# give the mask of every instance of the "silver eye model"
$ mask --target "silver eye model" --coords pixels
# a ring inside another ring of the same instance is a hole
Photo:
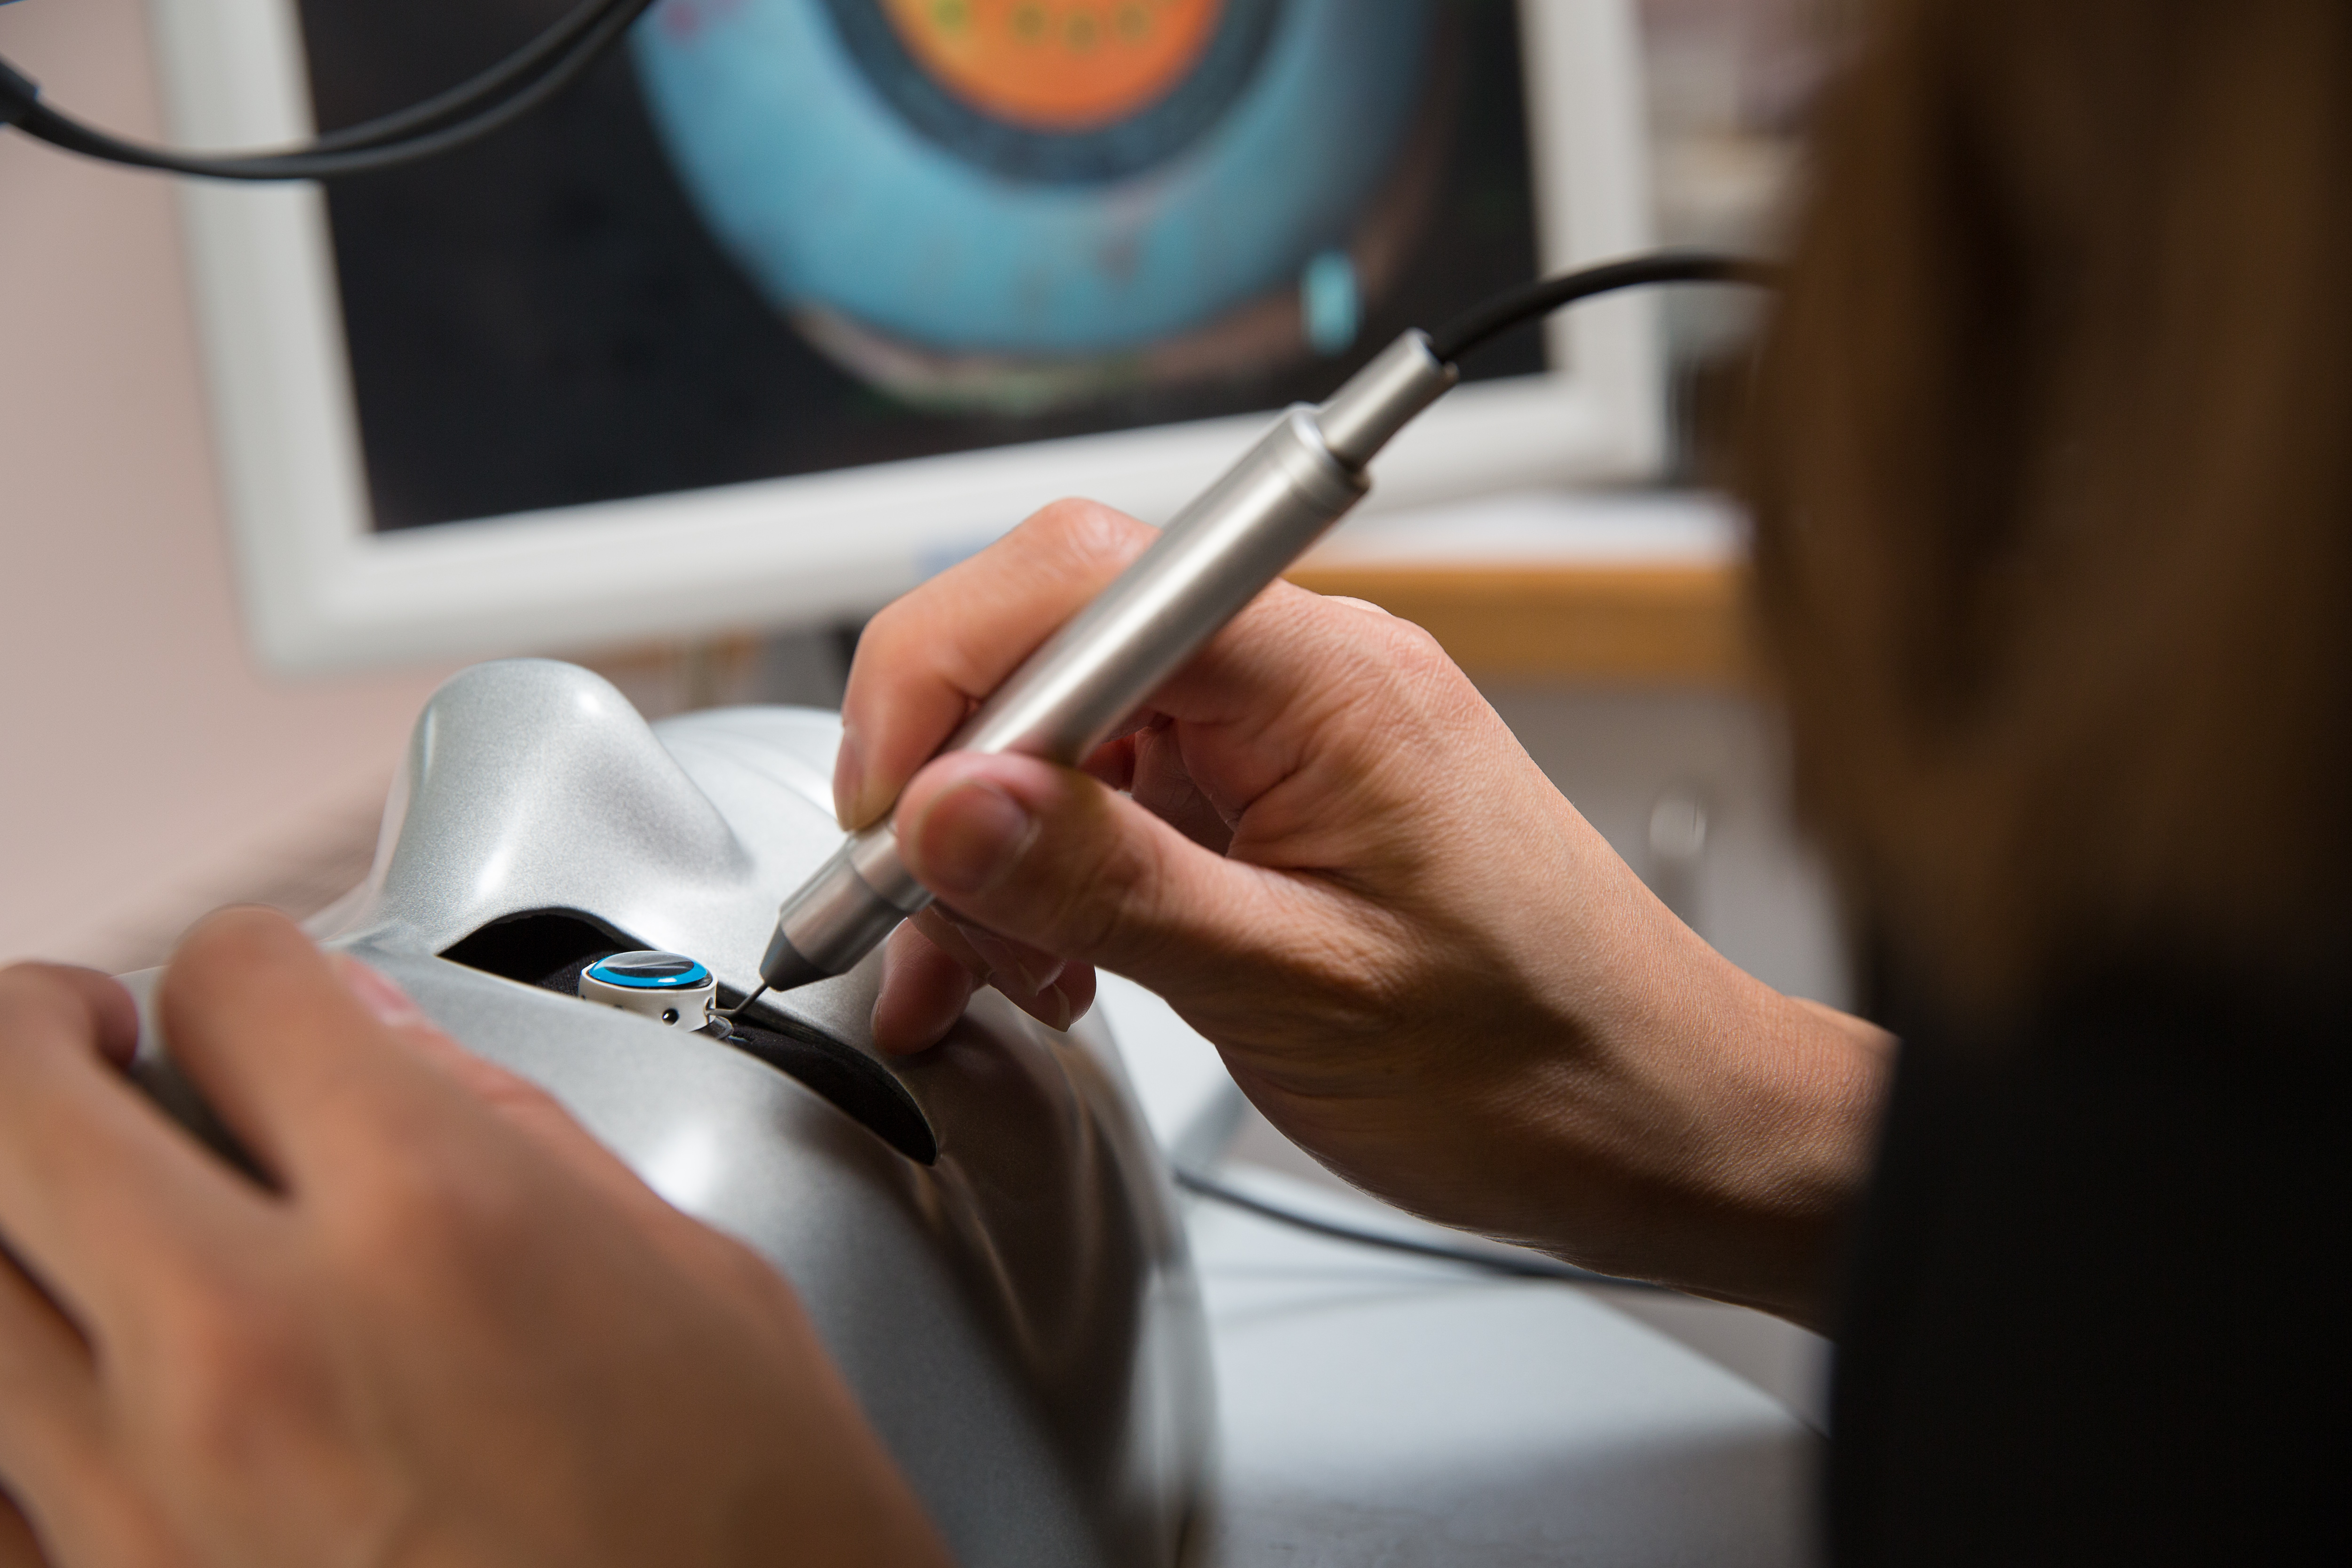
[[[581,973],[577,994],[583,999],[654,1019],[668,1026],[725,1034],[726,1021],[715,1015],[717,983],[709,969],[698,961],[679,954],[646,949],[613,953],[592,963]]]

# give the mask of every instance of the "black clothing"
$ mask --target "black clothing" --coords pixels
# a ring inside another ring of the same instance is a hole
[[[1885,1019],[1905,1041],[1844,1303],[1833,1396],[1828,1533],[1837,1568],[2009,1563],[2352,1563],[2352,1485],[2344,1473],[2347,1215],[2347,1075],[2352,1011],[2340,990],[2314,1004],[2285,1005],[2255,986],[2199,984],[2179,968],[2150,965],[2083,985],[2005,1039],[1969,1039],[1895,1008]]]

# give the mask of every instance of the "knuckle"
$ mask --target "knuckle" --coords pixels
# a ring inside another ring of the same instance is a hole
[[[1413,622],[1392,616],[1374,624],[1385,656],[1405,677],[1419,679],[1458,677],[1458,668],[1435,636]]]
[[[940,591],[934,584],[926,584],[884,606],[868,619],[857,636],[857,658],[870,665],[892,666],[912,642],[914,627],[934,611],[929,602]]]
[[[1391,619],[1376,625],[1365,640],[1356,645],[1350,661],[1331,683],[1337,696],[1368,723],[1380,726],[1404,724],[1418,728],[1446,724],[1486,705],[1475,686],[1433,634],[1409,621]]]
[[[1064,498],[1041,508],[1017,532],[1028,535],[1071,566],[1084,570],[1110,563],[1122,564],[1140,549],[1140,541],[1150,533],[1145,525],[1102,503],[1078,498]]]

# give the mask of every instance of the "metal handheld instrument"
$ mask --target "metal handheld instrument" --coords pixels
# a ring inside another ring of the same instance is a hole
[[[1014,671],[941,750],[1018,753],[1076,764],[1370,489],[1366,465],[1397,433],[1459,381],[1458,357],[1503,331],[1573,300],[1637,284],[1684,281],[1767,281],[1768,268],[1714,256],[1663,255],[1601,267],[1530,285],[1475,311],[1435,340],[1416,329],[1403,334],[1321,405],[1291,406],[1237,463],[1169,523],[1151,547]],[[788,990],[847,972],[933,897],[906,869],[888,818],[856,833],[788,900],[759,967],[763,984],[735,1012],[769,989]]]

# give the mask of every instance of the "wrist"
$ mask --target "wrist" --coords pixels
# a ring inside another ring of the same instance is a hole
[[[1518,1097],[1512,1112],[1526,1153],[1517,1162],[1549,1194],[1549,1233],[1527,1239],[1590,1268],[1656,1280],[1692,1293],[1766,1310],[1814,1328],[1823,1322],[1840,1235],[1866,1187],[1893,1041],[1865,1021],[1771,991],[1684,933],[1705,956],[1686,955],[1671,987],[1659,986],[1632,1016],[1571,1026],[1567,1070],[1553,1070],[1550,1092]]]

